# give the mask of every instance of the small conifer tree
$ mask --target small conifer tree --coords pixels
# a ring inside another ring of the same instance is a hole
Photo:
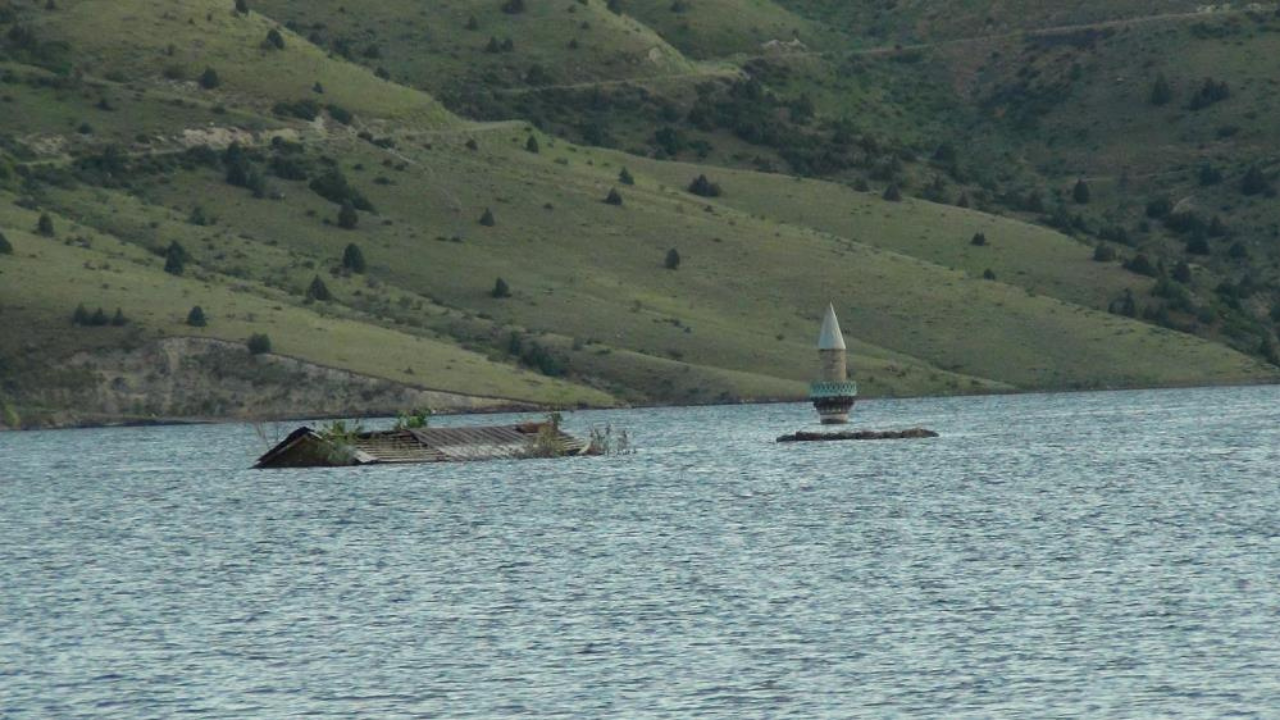
[[[338,216],[338,226],[344,229],[354,229],[358,226],[359,214],[350,200],[347,200],[342,203]]]
[[[313,301],[327,302],[332,299],[332,295],[323,281],[316,275],[312,280],[306,292],[306,300]]]
[[[676,270],[679,268],[681,261],[681,257],[676,248],[671,248],[667,253],[664,260],[664,268],[671,270]]]
[[[997,280],[995,272],[989,268],[986,268],[983,274],[984,279],[991,281]]]
[[[1173,99],[1173,92],[1172,87],[1165,76],[1162,74],[1157,77],[1152,86],[1149,98],[1150,105],[1161,106],[1168,104]]]
[[[188,258],[186,251],[177,241],[173,241],[168,247],[165,252],[165,260],[164,271],[170,274],[180,276],[184,273],[185,267],[185,263]]]
[[[4,234],[0,231],[0,255],[9,255],[13,254],[13,247],[11,243]]]
[[[1179,261],[1172,272],[1172,279],[1183,284],[1189,284],[1192,280],[1192,273],[1189,265],[1184,261]]]
[[[359,274],[365,272],[366,268],[366,264],[365,259],[361,250],[356,244],[352,243],[346,246],[342,260],[342,267],[350,272]]]
[[[206,327],[208,323],[207,318],[201,306],[192,306],[187,317],[186,322],[188,326],[201,328]]]
[[[535,154],[540,152],[540,146],[536,136],[530,135],[526,143],[526,149],[527,151]]]
[[[37,229],[38,234],[45,237],[52,237],[56,234],[53,219],[47,213],[43,213],[38,220]]]
[[[73,313],[72,321],[75,326],[84,326],[89,325],[90,315],[83,303],[80,303]]]
[[[689,191],[693,194],[703,197],[716,197],[721,195],[721,189],[719,185],[709,180],[704,173],[693,180],[689,187]]]
[[[248,0],[235,0],[235,9],[237,13],[249,15],[250,9],[248,4]]]
[[[486,227],[492,227],[496,225],[496,220],[494,215],[490,208],[486,208],[479,221],[479,224]]]
[[[612,187],[604,201],[607,204],[617,206],[621,206],[623,203],[623,199],[617,189]]]
[[[278,29],[273,28],[268,31],[265,42],[265,47],[281,50],[285,49],[285,41],[283,36]]]
[[[621,168],[618,179],[621,184],[629,186],[634,185],[635,181],[634,178],[627,168]]]
[[[1097,262],[1111,262],[1115,260],[1116,256],[1115,249],[1104,243],[1099,245],[1094,249],[1093,260]]]
[[[118,307],[114,315],[111,320],[111,326],[122,327],[128,323],[127,317],[123,314],[122,309]]]
[[[491,296],[498,299],[507,298],[511,296],[510,288],[506,281],[502,278],[498,277],[491,292]]]
[[[900,202],[902,198],[901,192],[897,184],[890,184],[886,189],[883,195],[883,199],[890,202]]]
[[[215,69],[208,66],[199,78],[199,83],[202,88],[210,90],[217,88],[221,85],[221,81],[219,75]]]
[[[978,232],[971,238],[970,244],[974,246],[987,246],[987,239],[984,232]]]
[[[103,308],[99,307],[90,317],[89,322],[89,326],[99,327],[103,327],[108,325],[110,321]]]
[[[1079,179],[1073,189],[1072,197],[1077,204],[1089,204],[1091,197],[1091,191],[1084,179]]]

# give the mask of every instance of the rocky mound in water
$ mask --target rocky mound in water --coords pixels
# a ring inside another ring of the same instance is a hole
[[[807,432],[800,432],[779,437],[776,441],[781,443],[794,442],[832,441],[847,440],[890,440],[934,438],[940,436],[936,432],[922,428],[914,428],[900,431],[875,431],[867,430],[825,433]]]

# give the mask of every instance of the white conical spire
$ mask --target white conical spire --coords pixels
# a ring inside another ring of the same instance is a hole
[[[843,337],[833,305],[829,304],[823,322],[819,342],[819,350],[845,350],[846,346]]]

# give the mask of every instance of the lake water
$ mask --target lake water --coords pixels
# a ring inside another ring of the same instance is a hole
[[[0,717],[250,717],[290,715],[396,717],[789,717],[912,716],[1276,717],[1280,710],[1280,387],[868,402],[855,410],[857,428],[931,427],[943,435],[934,441],[777,445],[775,436],[811,426],[811,410],[801,405],[573,413],[566,418],[571,432],[610,422],[630,429],[639,451],[629,456],[545,461],[261,472],[247,470],[263,444],[246,426],[178,427],[0,434]],[[494,418],[445,418],[439,424],[486,423]]]

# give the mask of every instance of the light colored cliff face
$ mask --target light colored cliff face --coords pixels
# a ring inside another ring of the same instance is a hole
[[[493,410],[528,406],[511,401],[421,389],[277,355],[250,356],[243,345],[216,340],[193,338],[170,338],[149,342],[136,349],[76,355],[65,366],[83,380],[72,385],[47,389],[24,399],[20,412],[22,425],[48,427],[156,421],[164,422],[241,420],[338,416],[353,417],[378,417],[422,407],[448,412]],[[0,425],[13,425],[17,417],[0,418]],[[39,412],[41,406],[60,409],[50,412]]]

